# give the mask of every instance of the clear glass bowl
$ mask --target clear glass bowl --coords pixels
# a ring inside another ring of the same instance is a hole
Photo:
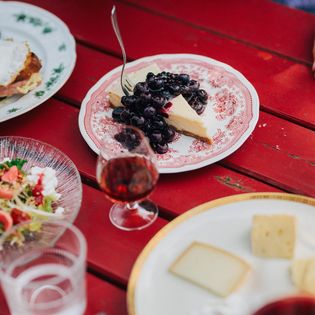
[[[27,171],[33,166],[46,167],[50,167],[55,170],[58,181],[58,185],[56,191],[61,194],[61,198],[57,202],[57,206],[62,206],[65,210],[65,215],[62,219],[72,223],[76,217],[80,208],[82,199],[82,186],[79,173],[73,162],[63,153],[56,148],[50,145],[34,139],[14,136],[4,136],[0,138],[0,161],[7,157],[11,159],[18,158],[27,160],[27,163],[22,168]]]

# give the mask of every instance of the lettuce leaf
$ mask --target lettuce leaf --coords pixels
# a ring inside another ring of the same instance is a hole
[[[16,166],[19,170],[23,170],[22,169],[24,165],[27,161],[28,160],[19,159],[21,158],[17,158],[3,163],[1,164],[0,165],[0,169],[3,169],[8,167],[9,168],[13,166]]]

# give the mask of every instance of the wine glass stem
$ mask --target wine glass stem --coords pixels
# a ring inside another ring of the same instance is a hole
[[[129,202],[131,203],[127,203],[126,206],[128,210],[136,210],[138,207],[138,202]]]

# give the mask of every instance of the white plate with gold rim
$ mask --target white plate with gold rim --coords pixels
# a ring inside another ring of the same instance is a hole
[[[43,9],[36,6],[21,2],[9,1],[0,1],[0,27],[1,39],[12,39],[21,42],[27,41],[31,50],[40,58],[43,67],[40,71],[42,78],[42,83],[36,88],[25,95],[21,96],[14,96],[0,100],[0,122],[13,118],[27,112],[41,104],[59,90],[69,78],[75,66],[76,58],[75,41],[68,28],[57,16]]]
[[[251,254],[250,239],[251,221],[254,214],[290,214],[296,216],[298,223],[298,229],[297,244],[295,254],[296,258],[315,255],[315,199],[302,196],[278,193],[250,193],[222,198],[199,206],[178,217],[157,233],[144,249],[138,258],[133,268],[128,286],[128,307],[129,315],[212,315],[216,314],[231,315],[249,315],[268,301],[288,295],[297,293],[290,279],[290,266],[291,260],[281,259],[262,259]],[[243,258],[252,266],[251,274],[241,288],[226,299],[217,297],[205,290],[194,285],[171,274],[168,270],[172,262],[194,241],[200,241],[222,248]]]
[[[214,143],[210,145],[200,140],[180,134],[176,135],[175,139],[169,145],[169,150],[164,154],[156,154],[159,173],[174,173],[193,170],[212,164],[226,157],[235,151],[244,143],[256,126],[259,114],[259,100],[256,90],[248,80],[237,70],[226,64],[204,56],[192,54],[163,54],[141,58],[126,65],[126,72],[131,73],[153,64],[157,65],[162,71],[169,71],[175,73],[188,73],[191,78],[200,81],[200,87],[208,92],[208,104],[202,116],[209,126]],[[98,154],[102,139],[110,134],[113,122],[108,92],[118,84],[121,71],[121,67],[117,67],[102,77],[88,92],[81,105],[79,117],[79,127],[83,137],[92,150]]]

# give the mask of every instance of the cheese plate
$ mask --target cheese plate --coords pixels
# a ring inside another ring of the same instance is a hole
[[[252,254],[250,242],[250,236],[253,216],[257,214],[269,215],[274,214],[287,214],[295,216],[297,220],[297,244],[295,252],[295,258],[308,257],[315,254],[315,199],[302,196],[279,193],[249,193],[222,198],[201,205],[185,213],[172,221],[156,234],[143,250],[134,265],[128,285],[128,310],[130,315],[156,315],[161,314],[184,315],[211,315],[215,314],[234,315],[249,315],[271,300],[298,293],[290,278],[290,268],[292,260],[276,258],[270,259],[258,257]],[[231,295],[226,298],[219,297],[206,290],[172,274],[169,269],[173,262],[194,242],[200,242],[217,247],[241,258],[251,266],[251,272],[245,282]]]

